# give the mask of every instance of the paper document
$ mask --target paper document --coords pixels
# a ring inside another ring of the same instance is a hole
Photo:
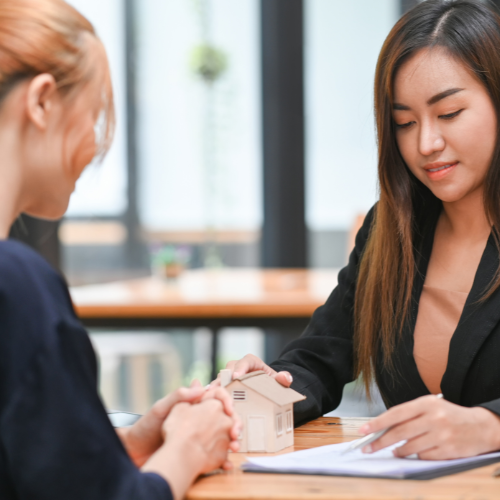
[[[416,457],[412,458],[395,458],[391,452],[399,445],[393,446],[371,454],[363,454],[359,449],[342,455],[342,451],[351,445],[351,442],[329,445],[272,457],[247,457],[248,462],[242,465],[243,470],[249,472],[262,472],[308,474],[395,478],[399,479],[426,479],[461,471],[500,461],[500,452],[462,459],[438,461],[432,460],[421,460]]]

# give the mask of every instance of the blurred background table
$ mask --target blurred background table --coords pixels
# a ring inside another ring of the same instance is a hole
[[[496,464],[432,480],[419,481],[413,480],[392,480],[322,476],[243,473],[239,468],[247,456],[258,456],[259,454],[231,454],[230,458],[235,466],[233,471],[216,474],[201,478],[192,486],[187,495],[187,500],[267,500],[271,499],[288,500],[303,500],[307,499],[322,500],[389,500],[410,499],[429,500],[474,499],[492,500],[499,498],[500,479],[492,477],[492,472],[499,466]],[[358,428],[369,419],[363,418],[320,418],[295,430],[295,445],[279,453],[284,453],[352,440],[359,437]]]
[[[216,363],[218,347],[218,333],[221,328],[233,326],[252,326],[264,328],[297,329],[305,328],[314,310],[323,303],[336,285],[338,270],[280,269],[246,269],[225,268],[214,270],[200,269],[186,271],[173,281],[155,277],[71,288],[71,295],[78,315],[87,327],[130,328],[134,327],[149,328],[190,327],[207,326],[213,331],[212,354],[212,376],[216,375]]]

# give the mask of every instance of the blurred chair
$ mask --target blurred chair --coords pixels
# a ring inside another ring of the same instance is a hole
[[[100,392],[105,404],[108,409],[129,411],[142,414],[146,412],[156,400],[182,385],[182,363],[180,354],[169,340],[167,334],[160,332],[137,333],[131,332],[119,332],[115,333],[92,333],[91,338],[99,357],[100,373]]]

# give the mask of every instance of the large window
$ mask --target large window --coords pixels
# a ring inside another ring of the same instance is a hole
[[[341,266],[346,261],[347,241],[346,235],[359,213],[364,215],[376,200],[376,172],[377,158],[373,109],[373,84],[377,57],[384,40],[399,15],[400,0],[361,0],[351,1],[329,0],[305,0],[305,47],[306,127],[306,219],[312,237],[311,260],[313,265]]]
[[[199,1],[173,0],[162,2],[155,0],[141,0],[137,5],[139,35],[137,57],[139,131],[140,217],[146,229],[155,231],[176,230],[202,230],[206,228],[259,230],[261,220],[261,199],[260,102],[258,0],[221,0]]]

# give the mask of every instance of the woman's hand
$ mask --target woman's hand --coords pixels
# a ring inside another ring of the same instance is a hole
[[[220,389],[205,390],[198,381],[194,381],[190,388],[181,388],[159,400],[155,403],[149,412],[142,417],[132,426],[127,428],[117,429],[117,432],[121,439],[129,455],[135,464],[140,467],[149,459],[152,454],[156,452],[163,442],[163,438],[162,427],[165,420],[175,405],[182,402],[194,404],[206,399],[217,399],[222,403],[225,413],[232,418],[233,414],[233,408],[232,401],[227,391]],[[237,419],[235,426],[240,422]]]
[[[226,366],[226,369],[230,369],[232,372],[232,376],[233,380],[250,372],[262,370],[269,375],[277,380],[282,385],[289,388],[293,380],[292,375],[286,371],[277,372],[271,368],[255,355],[249,354],[239,360],[229,361]],[[218,378],[210,384],[213,387],[220,385],[220,375]]]
[[[237,440],[241,427],[235,427],[235,419],[227,415],[220,400],[212,398],[197,404],[179,403],[171,411],[163,426],[165,441],[163,445],[146,463],[141,470],[145,472],[155,472],[163,476],[169,483],[176,500],[183,498],[187,489],[199,474],[206,473],[221,467],[228,469],[231,465],[227,459],[228,450],[237,451],[239,446]]]
[[[434,460],[442,460],[468,457],[499,450],[500,446],[500,418],[488,410],[480,407],[466,408],[429,395],[414,400],[394,407],[360,428],[360,432],[364,434],[375,432],[391,427],[384,435],[363,449],[364,453],[371,453],[405,440],[405,444],[393,451],[394,455],[398,457],[405,457],[416,453],[421,459]]]

